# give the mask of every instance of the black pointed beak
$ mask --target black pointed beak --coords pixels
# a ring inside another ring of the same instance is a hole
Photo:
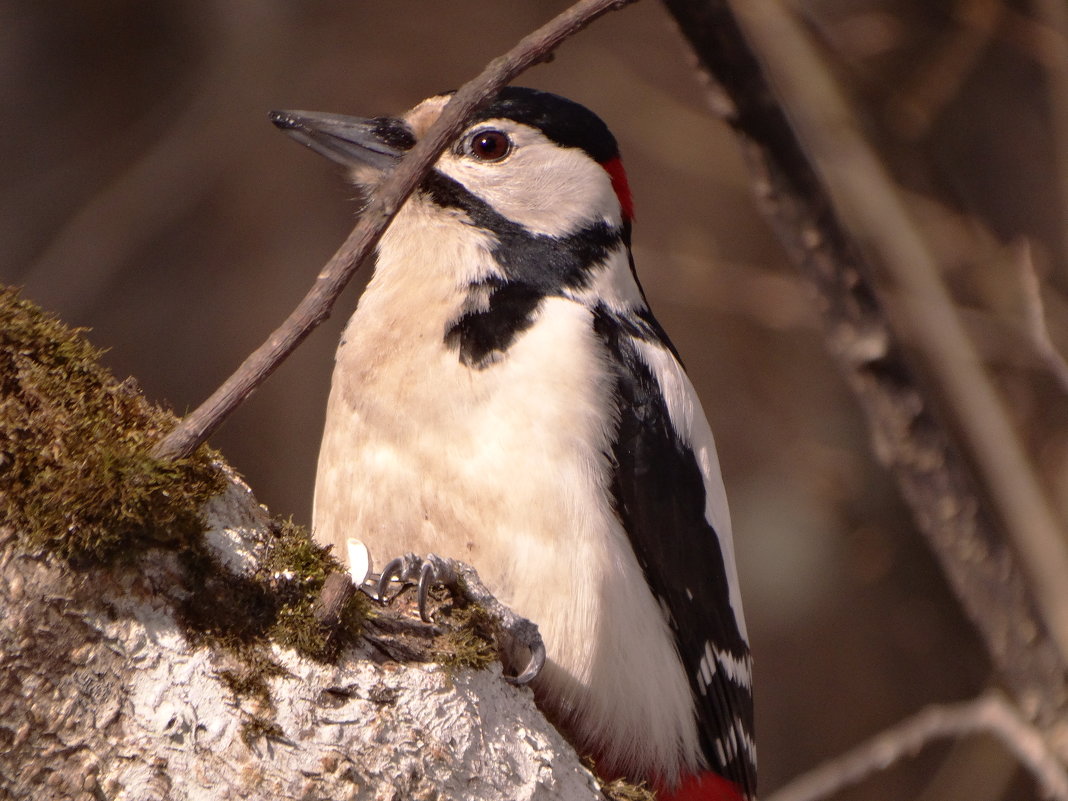
[[[298,141],[320,154],[347,167],[367,166],[382,172],[391,168],[404,151],[410,148],[414,140],[404,121],[387,118],[370,119],[304,111],[271,111],[269,117],[274,124]]]

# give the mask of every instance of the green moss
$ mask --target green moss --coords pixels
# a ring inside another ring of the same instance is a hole
[[[321,660],[327,649],[327,635],[318,624],[312,613],[314,603],[302,598],[281,606],[271,630],[271,639],[298,652]]]
[[[273,641],[316,661],[331,662],[335,660],[343,647],[359,638],[369,602],[364,594],[356,592],[342,610],[340,626],[327,628],[314,617],[314,609],[327,575],[344,570],[327,548],[314,543],[306,529],[287,520],[272,522],[272,532],[256,573],[250,576],[235,576],[224,569],[204,549],[195,549],[182,553],[189,585],[196,588],[179,606],[177,615],[191,640],[223,649],[246,659],[251,650]]]
[[[279,605],[274,621],[268,632],[269,639],[318,661],[333,662],[344,645],[359,637],[370,604],[363,593],[357,591],[340,611],[340,624],[336,627],[323,626],[315,617],[314,610],[327,576],[336,572],[344,572],[344,568],[332,555],[329,548],[315,543],[305,528],[287,520],[275,523],[273,530],[275,536],[258,572],[259,579],[274,586]]]
[[[192,590],[176,608],[176,617],[192,643],[229,655],[232,663],[215,674],[239,703],[246,698],[256,703],[257,713],[248,717],[241,727],[246,744],[262,737],[280,739],[281,731],[270,719],[275,711],[268,680],[287,673],[274,659],[269,647],[272,642],[292,649],[306,657],[321,662],[334,662],[343,648],[360,636],[369,601],[358,591],[341,612],[341,625],[328,630],[314,617],[313,608],[327,576],[342,569],[327,549],[314,543],[306,529],[288,521],[275,520],[257,571],[249,576],[234,575],[221,566],[205,548],[190,549],[181,554],[188,587]]]
[[[206,448],[189,459],[163,460],[152,457],[149,452],[162,433],[175,423],[172,415],[146,402],[132,382],[119,383],[98,361],[101,352],[88,343],[80,330],[71,329],[23,298],[12,288],[0,287],[0,524],[18,532],[27,547],[48,551],[70,560],[109,563],[160,545],[178,546],[198,540],[204,528],[199,512],[206,500],[221,490],[224,483]]]
[[[326,577],[342,568],[327,550],[312,542],[307,531],[289,521],[274,524],[259,571],[251,576],[235,575],[221,565],[204,544],[201,510],[208,499],[224,488],[224,478],[205,447],[188,459],[162,460],[150,456],[154,444],[176,422],[172,415],[146,402],[132,382],[119,383],[99,362],[100,353],[82,335],[20,297],[16,290],[0,286],[0,526],[16,531],[24,547],[58,555],[77,566],[130,564],[148,548],[165,547],[177,554],[183,567],[181,598],[174,612],[191,642],[227,653],[232,664],[216,674],[237,699],[251,699],[259,709],[241,727],[247,743],[262,737],[281,738],[281,730],[269,718],[274,714],[267,680],[285,673],[272,658],[268,644],[273,641],[320,661],[332,661],[360,632],[368,601],[360,592],[341,611],[341,625],[327,630],[312,613]]]
[[[603,784],[601,788],[602,794],[610,801],[657,801],[657,794],[652,790],[646,787],[644,783],[632,784],[620,778]]]
[[[263,716],[247,715],[241,725],[241,737],[246,746],[251,748],[255,741],[262,738],[278,741],[285,741],[285,735],[279,724],[275,721]]]
[[[234,667],[222,669],[216,674],[219,679],[233,694],[235,701],[239,702],[243,699],[250,699],[259,703],[262,708],[273,711],[274,707],[267,681],[272,678],[288,675],[287,671],[271,659],[265,648],[257,647],[239,649],[233,654],[236,658]]]
[[[580,757],[583,765],[598,777],[601,783],[601,793],[610,801],[657,801],[657,794],[655,790],[648,788],[644,782],[633,783],[625,779],[615,779],[611,781],[605,781],[600,778],[595,761],[589,754]]]
[[[277,612],[278,601],[273,595],[269,586],[251,576],[236,575],[225,569],[207,549],[202,546],[185,550],[179,554],[184,569],[185,585],[189,591],[175,610],[176,619],[183,628],[187,637],[195,644],[220,648],[239,656],[247,649],[266,639],[266,632],[273,622]]]
[[[271,705],[270,690],[265,678],[271,674],[258,672],[251,669],[241,668],[243,669],[225,669],[217,672],[216,677],[230,690],[236,702],[247,697],[267,705]]]
[[[446,628],[436,639],[432,655],[434,661],[455,668],[485,669],[500,659],[496,641],[496,628],[493,620],[483,608],[475,604],[455,604],[442,608],[434,618]]]
[[[275,573],[292,572],[304,580],[322,583],[329,574],[343,570],[339,561],[333,556],[329,547],[320,545],[314,542],[305,528],[288,519],[284,520],[279,519],[272,521],[272,532],[274,536],[267,553],[261,561],[261,573],[269,576]]]

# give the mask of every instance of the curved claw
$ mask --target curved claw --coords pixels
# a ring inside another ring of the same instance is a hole
[[[540,673],[546,661],[546,651],[544,643],[539,640],[531,652],[531,657],[527,666],[522,673],[515,677],[506,676],[505,680],[509,683],[515,686],[525,686],[535,679]]]
[[[482,583],[476,571],[468,565],[431,554],[422,559],[413,553],[392,559],[385,565],[377,581],[376,594],[379,602],[387,602],[386,591],[390,582],[395,579],[413,582],[418,571],[417,590],[417,606],[421,620],[428,624],[432,622],[428,609],[429,592],[434,584],[443,583],[467,600],[481,605],[497,623],[498,629],[510,641],[526,647],[530,654],[530,659],[522,672],[515,677],[505,676],[506,681],[516,686],[524,686],[532,682],[541,672],[547,659],[546,648],[536,625],[513,612],[498,601]]]
[[[388,562],[384,567],[376,585],[376,594],[378,601],[384,603],[386,602],[385,591],[389,583],[395,578],[401,577],[404,572],[405,566],[405,557],[396,557]]]
[[[425,623],[430,623],[431,621],[427,608],[427,602],[431,586],[437,581],[437,572],[431,561],[428,560],[423,562],[420,571],[417,596],[417,607],[421,620]]]

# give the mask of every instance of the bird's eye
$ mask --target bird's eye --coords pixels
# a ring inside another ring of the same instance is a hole
[[[468,151],[475,159],[485,162],[493,162],[501,160],[510,153],[512,145],[511,141],[505,133],[497,130],[483,130],[473,135],[468,142]]]

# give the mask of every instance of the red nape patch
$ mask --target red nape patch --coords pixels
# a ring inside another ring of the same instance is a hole
[[[746,801],[745,797],[738,785],[712,772],[707,771],[700,774],[688,776],[683,779],[681,784],[673,793],[662,789],[658,793],[658,801]]]
[[[634,213],[633,202],[625,170],[620,157],[617,156],[601,164],[610,177],[612,186],[620,203],[623,222],[633,221]]]

